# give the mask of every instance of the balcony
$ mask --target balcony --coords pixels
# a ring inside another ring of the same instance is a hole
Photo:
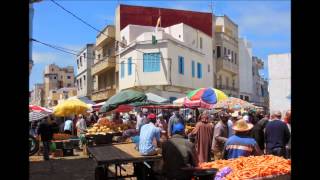
[[[96,38],[96,46],[100,46],[101,47],[108,43],[109,42],[115,42],[113,41],[115,37],[115,31],[114,26],[108,26],[102,30],[103,33],[100,33]]]
[[[217,71],[222,70],[228,71],[229,72],[233,74],[233,75],[237,75],[239,70],[238,65],[233,63],[230,61],[223,59],[218,59],[217,62]]]
[[[92,92],[91,100],[92,99],[94,101],[98,101],[105,100],[109,98],[115,94],[116,92],[115,85],[112,85],[114,86],[108,88],[95,91]]]
[[[239,92],[239,89],[238,88],[222,85],[217,85],[216,88],[222,91],[228,95],[237,96]]]
[[[91,74],[92,76],[103,73],[104,72],[110,69],[116,65],[115,62],[115,58],[113,57],[104,57],[104,58],[93,65],[91,69]]]

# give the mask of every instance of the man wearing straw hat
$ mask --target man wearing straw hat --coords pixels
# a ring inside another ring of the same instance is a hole
[[[224,159],[239,158],[237,157],[243,156],[248,157],[246,156],[255,155],[262,155],[262,152],[259,147],[256,141],[252,138],[251,138],[249,133],[253,126],[251,123],[247,123],[245,119],[239,119],[235,124],[232,129],[235,131],[235,135],[231,136],[227,141],[225,145],[224,154]]]

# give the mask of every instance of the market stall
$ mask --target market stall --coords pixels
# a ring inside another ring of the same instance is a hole
[[[290,180],[291,168],[291,160],[285,159],[284,158],[272,155],[263,155],[261,156],[257,156],[241,157],[233,159],[225,160],[218,160],[211,162],[201,163],[199,167],[204,169],[209,168],[215,168],[220,169],[216,176],[216,178],[228,180],[242,179],[255,180],[262,179],[269,180]]]
[[[135,144],[131,143],[127,143],[125,144],[116,144],[103,146],[93,147],[88,147],[88,151],[91,156],[93,157],[96,162],[97,165],[96,170],[96,179],[115,179],[129,177],[135,177],[139,176],[137,172],[137,169],[135,169],[135,173],[131,175],[123,176],[121,174],[121,166],[119,165],[126,163],[135,163],[146,164],[147,167],[149,162],[161,161],[162,156],[160,155],[148,156],[142,156],[135,148]],[[108,167],[114,164],[115,166],[115,173],[114,177],[108,177]],[[118,173],[118,169],[120,169],[120,173]],[[144,168],[139,169],[143,170]]]

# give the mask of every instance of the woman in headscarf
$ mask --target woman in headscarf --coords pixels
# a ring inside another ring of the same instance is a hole
[[[199,123],[198,121],[194,129],[190,134],[191,136],[195,136],[196,140],[196,142],[195,144],[199,162],[206,162],[210,161],[211,157],[210,156],[211,152],[211,148],[213,135],[213,125],[210,121],[209,123],[209,115],[208,111],[205,111],[200,115],[199,119]]]

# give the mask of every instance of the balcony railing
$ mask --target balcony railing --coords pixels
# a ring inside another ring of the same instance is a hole
[[[91,71],[91,75],[94,75],[99,74],[110,69],[110,68],[115,67],[116,63],[115,62],[115,58],[113,57],[104,57],[104,58],[93,65]]]
[[[239,69],[237,65],[238,64],[235,64],[232,62],[225,59],[220,59],[218,60],[217,61],[217,69],[218,71],[223,69],[224,70],[229,72],[233,74],[238,74]]]
[[[107,27],[103,30],[103,34],[101,33],[97,36],[96,41],[96,46],[103,46],[107,41],[108,40],[112,40],[115,36],[115,30],[113,26],[109,26]]]
[[[92,94],[91,99],[94,101],[98,101],[107,99],[114,95],[116,92],[115,86],[110,87],[112,88],[97,90],[98,91],[93,91]]]
[[[224,85],[217,85],[216,88],[223,91],[223,90],[227,91],[231,91],[238,92],[238,88],[236,88]]]

